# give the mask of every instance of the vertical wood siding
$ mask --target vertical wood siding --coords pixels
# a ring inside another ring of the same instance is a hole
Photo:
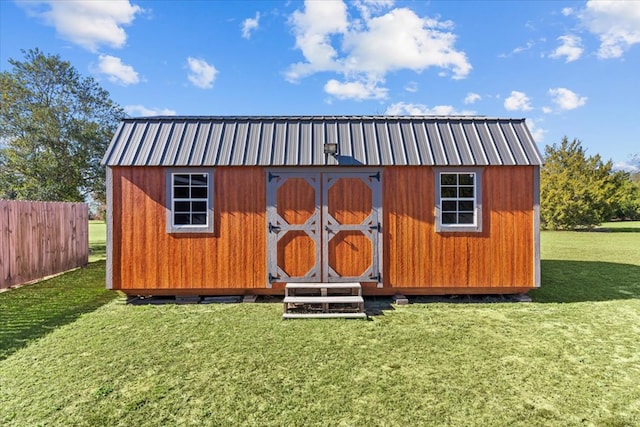
[[[158,167],[117,167],[112,169],[113,177],[113,289],[143,289],[264,288],[266,284],[266,217],[265,174],[263,168],[216,168],[214,174],[214,234],[170,234],[166,232],[165,190],[165,169]]]
[[[410,288],[423,287],[438,288],[507,287],[534,287],[534,222],[533,199],[534,167],[516,166],[512,167],[496,166],[484,168],[482,184],[483,228],[482,233],[436,233],[434,225],[435,179],[433,169],[422,167],[390,167],[385,169],[383,181],[384,243],[385,286]]]
[[[87,264],[88,260],[88,206],[82,203],[42,202],[0,200],[0,289],[25,283]]]

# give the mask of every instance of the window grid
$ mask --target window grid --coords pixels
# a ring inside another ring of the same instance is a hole
[[[190,226],[203,227],[208,227],[208,203],[209,173],[172,173],[172,180],[173,220],[173,226],[178,227]]]
[[[440,173],[441,225],[476,225],[475,210],[476,190],[475,186],[476,182],[476,173],[465,172],[463,173]]]

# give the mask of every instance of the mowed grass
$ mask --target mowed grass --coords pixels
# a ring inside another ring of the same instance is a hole
[[[104,262],[93,263],[87,268],[40,284],[0,294],[1,308],[12,307],[13,329],[31,318],[21,309],[36,304],[42,313],[54,302],[78,309],[78,314],[31,337],[34,321],[22,333],[22,344],[6,348],[0,359],[0,425],[156,426],[175,425],[407,426],[412,425],[516,426],[640,426],[640,232],[594,233],[542,233],[543,287],[531,293],[534,303],[413,304],[391,308],[369,320],[280,320],[282,304],[126,305],[123,298],[103,289]],[[64,299],[73,286],[83,286],[87,295],[98,291],[110,296],[102,302]],[[58,288],[58,295],[43,299],[15,296],[45,286]],[[2,318],[3,335],[7,319]]]
[[[106,223],[103,221],[90,220],[88,229],[90,251],[89,258],[89,262],[97,261],[106,259]]]

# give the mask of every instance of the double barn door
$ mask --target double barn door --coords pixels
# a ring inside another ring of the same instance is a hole
[[[313,172],[269,171],[267,187],[268,253],[269,287],[272,283],[305,282],[374,282],[381,286],[381,203],[379,171],[335,172]]]

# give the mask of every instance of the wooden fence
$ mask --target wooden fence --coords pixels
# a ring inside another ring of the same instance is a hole
[[[81,203],[14,201],[0,200],[0,289],[28,282],[87,264],[88,260],[88,205]]]

